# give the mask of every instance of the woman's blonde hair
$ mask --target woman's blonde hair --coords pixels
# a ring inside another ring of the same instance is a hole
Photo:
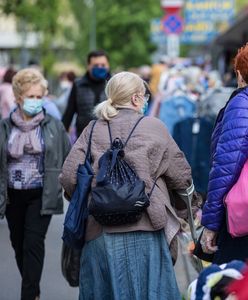
[[[136,93],[145,93],[145,88],[143,80],[136,74],[131,72],[120,72],[113,76],[108,82],[105,89],[105,92],[108,98],[108,99],[102,102],[95,107],[94,112],[97,118],[106,119],[104,120],[109,120],[118,114],[118,108],[127,107],[131,102],[131,97]]]
[[[12,84],[13,91],[16,99],[20,99],[25,92],[33,85],[40,84],[41,87],[43,91],[43,95],[45,95],[47,91],[48,84],[47,81],[41,73],[41,72],[34,68],[26,68],[17,72],[15,76],[13,77]]]

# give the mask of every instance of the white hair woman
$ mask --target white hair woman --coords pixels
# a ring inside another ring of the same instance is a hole
[[[125,148],[125,160],[145,183],[147,194],[154,187],[150,200],[150,206],[143,211],[141,218],[132,224],[102,226],[92,215],[89,216],[86,231],[86,242],[82,250],[80,277],[80,300],[95,299],[181,299],[175,277],[172,261],[176,259],[176,236],[180,227],[180,223],[170,202],[168,190],[186,189],[191,185],[192,181],[190,168],[183,155],[161,121],[151,117],[145,117],[140,121]],[[109,149],[110,141],[108,126],[110,126],[113,140],[118,137],[124,142],[146,109],[148,98],[145,93],[144,81],[136,74],[128,72],[122,72],[113,76],[109,81],[106,87],[107,100],[99,104],[95,109],[97,120],[93,132],[91,143],[92,166],[95,174],[99,173],[99,158]],[[90,122],[81,135],[69,154],[64,164],[60,180],[67,194],[71,196],[75,188],[77,167],[84,159],[93,122]],[[91,186],[95,188],[96,183],[95,177]],[[89,198],[89,204],[93,201]],[[153,184],[156,178],[156,185]]]
[[[61,122],[54,119],[42,109],[43,98],[47,91],[47,82],[41,73],[35,69],[30,68],[19,71],[13,78],[13,91],[16,99],[17,107],[11,114],[9,118],[0,121],[0,172],[3,176],[0,188],[0,217],[6,216],[10,232],[10,239],[15,252],[16,261],[22,278],[21,300],[39,300],[40,290],[39,284],[41,277],[44,258],[44,240],[51,218],[51,214],[58,214],[63,212],[63,205],[61,193],[61,187],[58,181],[58,177],[64,160],[70,149],[70,144],[66,133]]]

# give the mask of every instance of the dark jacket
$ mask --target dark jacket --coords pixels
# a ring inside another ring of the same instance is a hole
[[[58,177],[61,171],[62,166],[65,159],[70,150],[70,143],[66,132],[61,122],[46,114],[44,119],[41,123],[42,134],[44,139],[45,147],[44,174],[41,215],[58,214],[64,213],[63,212],[62,188],[58,180]],[[13,125],[12,120],[10,118],[0,121],[0,198],[0,218],[3,218],[5,213],[7,201],[7,182],[8,178],[7,171],[8,173],[7,164],[7,144]]]
[[[241,89],[239,89],[233,93],[225,108],[221,110],[217,118],[214,131],[212,137],[211,145],[212,159],[212,165],[209,177],[208,194],[203,210],[202,219],[202,225],[211,230],[215,231],[219,231],[225,215],[225,209],[223,201],[225,196],[238,179],[245,162],[248,158],[248,92],[248,87]]]
[[[67,131],[71,124],[73,117],[75,113],[77,114],[76,125],[77,132],[77,136],[79,136],[83,130],[93,118],[93,112],[94,106],[106,99],[106,96],[104,91],[105,87],[105,81],[95,81],[91,79],[87,72],[82,78],[76,79],[73,85],[69,98],[66,110],[63,116],[62,121]]]
[[[207,191],[208,180],[210,168],[210,148],[211,138],[213,127],[213,122],[205,118],[200,117],[198,118],[188,118],[179,122],[175,125],[173,133],[173,137],[181,150],[183,151],[192,169],[193,180],[196,190],[205,196]],[[192,130],[195,123],[199,124],[199,131],[194,133]]]

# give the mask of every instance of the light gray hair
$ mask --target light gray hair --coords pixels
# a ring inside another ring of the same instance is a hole
[[[145,86],[143,81],[137,74],[130,72],[120,72],[113,76],[108,82],[106,86],[105,91],[108,99],[102,102],[95,107],[94,112],[97,118],[109,120],[118,114],[118,108],[130,106],[132,96],[136,93],[145,93]]]

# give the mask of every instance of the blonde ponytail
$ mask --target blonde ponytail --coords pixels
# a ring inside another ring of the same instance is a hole
[[[109,120],[113,117],[117,115],[118,113],[117,109],[112,105],[112,101],[110,98],[100,103],[95,107],[94,112],[95,116],[100,119]]]
[[[108,98],[108,100],[102,102],[95,107],[94,112],[95,116],[102,119],[109,120],[118,114],[119,111],[118,108],[130,107],[132,95],[136,93],[145,93],[145,88],[143,80],[136,74],[129,72],[121,72],[114,75],[108,82],[105,89],[105,92]]]

